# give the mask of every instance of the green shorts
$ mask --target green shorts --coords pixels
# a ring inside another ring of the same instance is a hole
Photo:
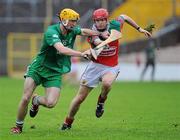
[[[30,77],[35,81],[36,85],[38,85],[42,84],[42,86],[47,88],[50,87],[55,87],[60,88],[62,84],[62,75],[59,73],[55,71],[50,69],[43,66],[36,67],[32,65],[28,66],[28,67],[27,71],[24,76],[26,79],[26,77]]]

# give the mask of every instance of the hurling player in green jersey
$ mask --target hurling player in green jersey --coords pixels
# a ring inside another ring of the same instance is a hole
[[[83,52],[73,50],[73,46],[77,35],[86,35],[88,36],[100,34],[96,31],[93,31],[89,29],[82,29],[76,24],[79,19],[79,14],[72,9],[64,8],[59,14],[60,23],[49,26],[45,32],[43,37],[42,44],[40,51],[32,62],[28,67],[25,76],[24,89],[22,98],[19,104],[17,116],[16,123],[15,127],[11,128],[11,132],[17,134],[21,133],[22,131],[24,120],[27,113],[29,103],[32,95],[32,104],[31,108],[29,112],[31,117],[35,117],[38,112],[40,104],[41,105],[48,108],[52,108],[56,105],[60,95],[61,79],[63,74],[70,72],[71,68],[71,56],[80,57],[86,57],[90,54],[90,50]],[[33,95],[33,92],[40,83],[45,89],[45,96],[39,96],[36,94]]]

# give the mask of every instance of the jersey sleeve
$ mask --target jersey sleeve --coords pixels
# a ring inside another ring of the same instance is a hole
[[[110,26],[111,24],[111,29],[114,29],[121,32],[121,31],[123,27],[124,22],[124,18],[121,16],[120,15],[117,19],[113,20],[109,23],[111,23]]]
[[[125,20],[124,20],[123,16],[119,16],[116,20],[122,24],[123,24]]]
[[[115,20],[118,21],[120,24],[120,32],[122,30],[123,26],[123,25],[125,21],[123,17],[124,16],[120,16]]]
[[[58,35],[57,31],[50,29],[48,29],[45,33],[45,39],[47,43],[49,46],[53,46],[55,43],[60,42],[61,42],[61,41]]]
[[[73,31],[75,35],[81,35],[81,27],[79,26],[77,26],[73,28]]]

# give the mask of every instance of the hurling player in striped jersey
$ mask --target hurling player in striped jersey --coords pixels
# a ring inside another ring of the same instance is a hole
[[[110,92],[112,84],[115,80],[119,73],[120,69],[118,65],[119,40],[116,40],[106,45],[105,49],[99,54],[96,60],[94,59],[91,61],[85,70],[83,74],[80,82],[80,86],[79,90],[77,94],[73,99],[70,105],[69,113],[65,119],[61,129],[62,130],[70,129],[72,124],[74,120],[74,118],[81,104],[86,98],[90,92],[94,88],[100,83],[101,81],[102,85],[101,91],[98,98],[97,105],[95,113],[96,117],[98,118],[102,116],[104,112],[104,106],[105,102],[107,99],[108,93]],[[93,30],[101,32],[100,36],[94,36],[89,38],[88,41],[91,45],[92,48],[94,48],[109,37],[111,30],[115,30],[119,32],[121,32],[124,23],[128,23],[130,25],[139,32],[144,34],[146,37],[150,37],[151,35],[149,32],[143,29],[132,19],[129,16],[125,15],[121,15],[116,19],[108,21],[109,12],[105,9],[101,8],[94,11],[92,16],[94,23],[92,27]]]

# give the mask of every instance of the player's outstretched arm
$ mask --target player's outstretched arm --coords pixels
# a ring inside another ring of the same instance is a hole
[[[59,53],[71,56],[82,57],[86,59],[90,59],[88,57],[90,54],[90,50],[83,52],[83,53],[79,51],[74,50],[64,46],[61,42],[58,42],[54,44],[54,46],[58,51]]]
[[[101,34],[97,31],[91,30],[92,29],[82,28],[81,31],[81,35],[86,36],[94,36],[99,35]]]
[[[122,17],[126,23],[127,23],[136,29],[141,33],[142,33],[147,37],[151,37],[151,33],[141,28],[133,19],[128,16],[123,14],[124,15],[120,15],[120,17]]]
[[[81,57],[84,55],[79,51],[77,51],[64,46],[61,42],[58,42],[54,44],[54,46],[58,51],[59,53],[71,56]]]

